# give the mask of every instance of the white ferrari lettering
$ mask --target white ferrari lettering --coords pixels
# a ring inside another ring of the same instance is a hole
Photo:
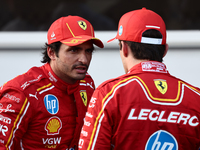
[[[199,118],[198,120],[197,116],[192,116],[189,114],[178,112],[172,112],[174,111],[169,112],[156,110],[146,109],[141,109],[138,114],[134,111],[137,109],[131,109],[130,114],[129,112],[128,120],[146,120],[148,119],[152,121],[164,122],[171,123],[176,123],[185,125],[188,124],[191,126],[195,127],[195,126],[199,125]]]

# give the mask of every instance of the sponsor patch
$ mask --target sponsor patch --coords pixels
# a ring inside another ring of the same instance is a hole
[[[89,108],[94,108],[96,103],[96,98],[92,97],[89,104]]]
[[[87,28],[87,25],[85,21],[78,21],[78,25],[84,30],[88,29]]]
[[[167,73],[167,69],[166,69],[165,65],[159,62],[151,62],[147,61],[149,62],[142,62],[141,64],[143,72],[144,71],[152,72],[156,72]]]
[[[8,127],[4,125],[1,125],[0,123],[0,134],[1,132],[3,136],[6,136],[6,132],[8,131]]]
[[[157,79],[155,80],[154,81],[156,87],[159,91],[160,92],[163,94],[165,94],[167,92],[168,86],[166,81],[165,80]]]
[[[87,94],[85,90],[81,90],[80,93],[80,95],[85,106],[87,106]]]
[[[11,124],[11,119],[7,117],[5,117],[2,115],[0,115],[0,121],[5,122],[3,123]]]
[[[29,97],[33,97],[38,100],[37,93],[36,91],[35,95],[33,94],[29,94]]]
[[[29,81],[26,81],[21,87],[23,90],[31,84],[29,83],[32,83],[38,81],[39,81],[39,79],[43,76],[41,75],[40,74],[37,78]]]
[[[160,130],[156,132],[151,135],[148,140],[146,144],[145,150],[178,150],[178,145],[177,141],[174,136],[170,133],[166,131],[162,130]]]
[[[62,123],[60,119],[58,117],[54,116],[55,117],[52,117],[46,122],[45,129],[47,131],[47,135],[55,135],[59,134],[59,132],[62,127]]]
[[[60,145],[61,139],[61,137],[56,137],[52,138],[42,138],[43,143],[45,146],[45,148],[56,148],[59,143]]]
[[[51,72],[49,72],[48,75],[49,75],[49,79],[52,81],[57,82],[57,79],[53,76]]]
[[[55,33],[53,31],[51,35],[51,40],[57,39],[56,38]]]
[[[8,99],[9,99],[18,103],[20,102],[20,98],[15,97],[17,96],[11,95],[9,93],[5,93],[3,96]]]
[[[56,114],[58,112],[59,108],[59,103],[57,97],[53,95],[46,95],[44,98],[44,103],[47,110],[50,114]]]
[[[6,108],[4,110],[3,105],[3,104],[0,103],[0,113],[5,112],[13,112],[14,114],[15,110],[10,109],[12,106],[12,104],[8,104]]]

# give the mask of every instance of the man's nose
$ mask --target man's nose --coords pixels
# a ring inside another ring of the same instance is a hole
[[[84,52],[80,54],[79,57],[79,61],[83,63],[83,64],[87,64],[88,60],[87,59],[86,53]]]

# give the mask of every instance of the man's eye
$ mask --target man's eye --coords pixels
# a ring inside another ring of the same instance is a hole
[[[79,50],[75,49],[72,49],[69,51],[73,52],[77,52]]]
[[[88,49],[87,52],[89,53],[91,53],[95,50],[91,49]]]

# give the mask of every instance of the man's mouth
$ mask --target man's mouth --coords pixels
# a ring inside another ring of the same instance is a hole
[[[81,74],[85,74],[87,71],[87,66],[83,65],[79,66],[77,66],[74,68],[77,72],[77,73]]]

